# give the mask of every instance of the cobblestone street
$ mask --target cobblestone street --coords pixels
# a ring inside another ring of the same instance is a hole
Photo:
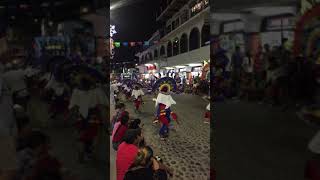
[[[152,146],[156,155],[160,156],[167,165],[174,169],[174,175],[173,180],[209,180],[210,154],[210,125],[203,122],[203,117],[205,112],[205,108],[208,102],[207,102],[198,96],[181,94],[183,95],[173,95],[173,97],[178,104],[172,106],[172,110],[176,113],[181,124],[177,127],[176,131],[172,130],[167,141],[161,141],[158,135],[159,125],[153,125],[155,106],[154,101],[152,101],[153,96],[148,95],[143,98],[145,103],[142,107],[142,114],[137,114],[133,112],[133,105],[131,102],[127,102],[127,108],[132,118],[140,118],[144,126],[144,134],[147,144]]]

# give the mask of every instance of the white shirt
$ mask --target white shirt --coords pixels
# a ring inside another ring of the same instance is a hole
[[[56,95],[61,96],[63,94],[64,90],[64,85],[61,83],[55,80],[54,76],[53,78],[51,78],[45,87],[45,89],[53,89]]]
[[[71,108],[75,106],[79,106],[79,112],[82,116],[86,118],[88,115],[88,113],[89,109],[94,107],[97,105],[107,105],[109,100],[102,88],[97,88],[87,91],[80,90],[78,89],[74,89],[70,100],[69,108]]]
[[[249,62],[249,58],[247,57],[245,57],[243,63],[243,67],[245,72],[250,73],[254,72],[253,71],[253,61],[251,58],[251,65]]]
[[[137,90],[134,89],[132,92],[132,96],[131,94],[132,97],[133,95],[136,100],[139,96],[143,96],[144,94],[144,93],[141,89]]]
[[[118,85],[116,84],[111,84],[110,88],[111,86],[111,91],[114,92],[118,92]]]
[[[155,106],[158,107],[156,106],[160,103],[166,105],[166,109],[169,109],[167,108],[171,107],[171,105],[176,104],[176,103],[171,96],[172,95],[168,95],[160,93],[159,93],[157,97]]]
[[[125,91],[130,92],[131,90],[126,84],[123,86]]]

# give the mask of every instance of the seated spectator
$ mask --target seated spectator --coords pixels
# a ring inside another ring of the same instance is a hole
[[[120,122],[117,122],[115,123],[112,135],[112,142],[114,150],[118,151],[118,147],[122,141],[123,138],[125,134],[128,129],[129,116],[126,115],[121,118]]]
[[[116,166],[117,176],[117,180],[123,180],[126,172],[132,165],[137,155],[139,150],[138,146],[143,137],[141,129],[129,129],[123,138],[123,142],[119,145],[116,157]]]
[[[140,128],[141,122],[141,120],[139,119],[134,119],[134,120],[130,122],[129,127],[129,129],[135,129],[142,128],[141,126]]]
[[[111,125],[112,123],[111,128],[113,129],[116,122],[120,121],[121,117],[125,115],[129,115],[129,113],[124,109],[126,109],[125,104],[121,103],[120,103],[116,105],[116,113],[113,117],[111,121]]]
[[[146,147],[140,148],[134,161],[132,165],[126,174],[124,180],[134,180],[138,179],[153,180],[153,170],[157,170],[158,168],[159,166],[156,160],[154,159],[153,154],[153,150],[149,147],[148,146]],[[153,169],[153,167],[157,168],[157,169]]]
[[[134,162],[130,168],[127,172],[124,179],[127,180],[135,180],[139,179],[154,180],[167,180],[168,178],[168,172],[171,176],[173,174],[172,173],[170,169],[162,163],[162,160],[158,157],[154,157],[152,148],[148,146],[143,146],[145,147],[140,148]]]

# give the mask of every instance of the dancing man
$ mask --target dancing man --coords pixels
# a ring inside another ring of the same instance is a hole
[[[171,119],[171,116],[173,119],[177,119],[177,117],[171,110],[170,106],[177,103],[173,100],[173,99],[169,93],[170,89],[171,88],[167,85],[162,85],[160,88],[160,92],[156,100],[157,115],[157,119],[161,122],[161,127],[159,133],[161,140],[165,140],[166,137],[167,139],[169,132],[169,127]]]
[[[138,87],[140,86],[135,86],[135,87],[132,92],[132,93],[131,97],[132,95],[134,99],[135,112],[141,112],[140,109],[140,107],[142,103],[142,97],[144,94],[144,92]]]
[[[130,98],[131,93],[130,95],[131,92],[131,89],[126,85],[128,84],[124,84],[123,86],[124,90],[124,94],[125,94],[127,100],[131,99]]]

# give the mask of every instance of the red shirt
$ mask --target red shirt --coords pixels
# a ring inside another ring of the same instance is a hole
[[[117,142],[121,141],[126,132],[128,128],[126,125],[122,125],[120,121],[119,123],[118,121],[119,125],[117,124],[115,124],[115,128],[118,128],[116,129],[115,130],[113,136],[112,142]]]
[[[135,159],[138,152],[138,147],[132,144],[128,144],[125,142],[124,142],[119,145],[117,153],[116,162],[117,176],[117,180],[123,180],[126,173],[130,167],[133,163]]]

